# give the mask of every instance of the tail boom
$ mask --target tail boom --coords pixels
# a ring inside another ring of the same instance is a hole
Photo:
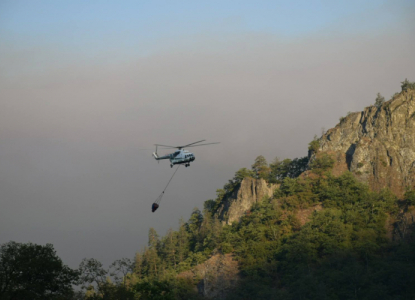
[[[160,157],[156,152],[153,152],[152,156],[153,154],[153,156],[156,160],[169,159],[170,157],[169,155],[163,156]]]

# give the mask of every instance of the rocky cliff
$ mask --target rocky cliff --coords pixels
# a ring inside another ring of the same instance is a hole
[[[216,299],[226,299],[226,297],[232,288],[234,288],[240,278],[238,262],[234,260],[231,254],[216,254],[203,263],[196,266],[190,270],[182,273],[177,276],[198,282],[197,287],[198,293],[204,297]]]
[[[229,225],[238,220],[250,209],[253,204],[261,201],[265,197],[271,197],[277,186],[268,184],[265,180],[261,179],[254,179],[249,177],[242,180],[239,187],[234,190],[230,195],[226,197],[221,205],[215,213],[216,217],[224,223]]]
[[[346,170],[350,170],[361,180],[368,183],[373,190],[379,190],[386,186],[398,195],[402,195],[407,187],[414,187],[415,183],[415,90],[409,89],[396,95],[390,100],[383,103],[380,107],[370,106],[363,111],[350,114],[342,120],[336,127],[329,130],[320,138],[320,147],[318,152],[325,152],[333,156],[336,162],[333,172],[337,175]]]
[[[406,89],[378,107],[374,106],[367,107],[361,112],[350,113],[345,117],[333,128],[328,130],[319,140],[319,150],[311,155],[311,160],[326,152],[335,159],[335,165],[332,173],[337,176],[349,169],[358,179],[369,184],[372,189],[378,191],[385,187],[389,187],[397,196],[402,196],[407,188],[415,188],[415,89]],[[224,198],[214,215],[225,224],[231,224],[240,220],[243,215],[250,210],[253,204],[259,202],[265,197],[271,197],[278,185],[271,185],[262,179],[245,178],[235,190]]]

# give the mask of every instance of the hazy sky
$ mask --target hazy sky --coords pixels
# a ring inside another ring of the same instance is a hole
[[[132,256],[146,245],[148,229],[152,226],[163,236],[170,227],[177,228],[179,217],[188,218],[194,207],[202,208],[205,200],[215,198],[215,190],[221,188],[240,167],[250,167],[256,156],[263,154],[267,159],[301,157],[307,155],[307,145],[322,128],[331,128],[349,111],[358,111],[374,103],[377,91],[387,98],[400,90],[400,82],[406,78],[415,82],[415,6],[413,1],[111,1],[4,1],[0,1],[0,244],[13,240],[19,242],[52,243],[65,263],[75,268],[84,257],[94,257],[107,265],[117,259]],[[151,205],[161,192],[173,172],[167,161],[155,162],[151,155],[153,144],[181,145],[202,139],[222,144],[192,149],[196,159],[190,168],[181,167],[167,190],[159,210],[152,215]]]

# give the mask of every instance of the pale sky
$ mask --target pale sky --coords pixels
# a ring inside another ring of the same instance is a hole
[[[223,186],[242,167],[250,167],[257,155],[264,155],[270,162],[274,157],[291,158],[306,156],[308,143],[324,129],[332,128],[349,111],[359,111],[374,103],[378,91],[387,99],[400,90],[400,82],[406,78],[415,82],[415,5],[412,1],[8,1],[2,0],[0,7],[0,244],[13,240],[19,242],[52,243],[63,261],[71,267],[77,267],[83,257],[94,257],[107,265],[123,257],[131,258],[146,245],[148,229],[152,226],[163,236],[170,227],[177,229],[180,216],[187,220],[194,207],[202,208],[205,200],[215,198],[215,191]],[[182,145],[203,139],[222,144],[190,149],[196,157],[190,168],[181,168],[168,188],[158,211],[151,214],[151,204],[157,198],[173,172],[167,161],[156,162],[151,156],[153,144]]]

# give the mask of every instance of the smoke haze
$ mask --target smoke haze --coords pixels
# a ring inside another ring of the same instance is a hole
[[[44,37],[25,40],[1,22],[0,105],[0,244],[12,240],[19,242],[52,243],[64,262],[75,268],[84,257],[94,257],[106,264],[122,257],[131,257],[147,244],[147,231],[153,226],[162,236],[170,227],[177,228],[179,217],[188,218],[195,206],[202,209],[204,200],[215,198],[215,191],[223,186],[239,168],[250,166],[258,155],[264,155],[269,162],[276,157],[291,158],[306,156],[308,143],[324,129],[332,128],[349,111],[359,111],[374,103],[378,91],[387,99],[400,90],[400,82],[406,78],[415,81],[415,31],[413,6],[403,1],[400,9],[392,9],[393,19],[380,26],[377,17],[386,15],[393,6],[386,3],[375,11],[346,16],[315,32],[292,36],[257,30],[234,30],[221,32],[218,25],[210,31],[202,30],[194,34],[184,34],[175,38],[162,37],[143,50],[126,47],[129,32],[122,32],[117,39],[125,42],[101,50],[64,47],[62,43],[55,45]],[[221,144],[189,149],[197,158],[190,168],[181,167],[169,187],[157,213],[151,214],[151,204],[158,196],[174,171],[167,161],[156,162],[151,156],[153,144],[182,145],[203,139]],[[231,28],[239,28],[239,18],[225,18],[221,24]]]

